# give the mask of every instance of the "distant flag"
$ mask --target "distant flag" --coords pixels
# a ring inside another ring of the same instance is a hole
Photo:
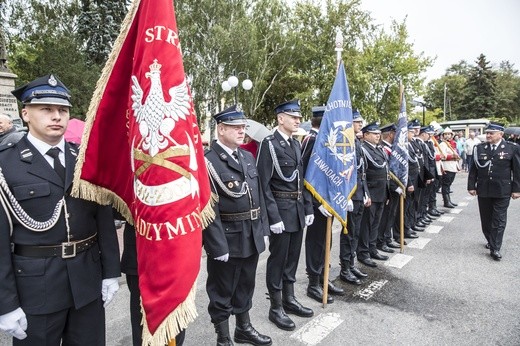
[[[164,345],[196,318],[195,294],[197,289],[196,282],[200,267],[202,239],[202,230],[213,216],[210,203],[211,195],[200,133],[197,123],[191,95],[184,70],[178,32],[172,0],[134,0],[97,86],[87,116],[86,128],[75,174],[73,194],[103,204],[113,204],[136,229],[139,281],[144,318],[143,344]]]
[[[355,135],[352,122],[353,119],[351,101],[346,74],[343,62],[341,61],[331,93],[328,100],[321,125],[311,155],[305,175],[305,186],[324,207],[340,221],[344,228],[346,228],[347,212],[347,202],[355,191],[357,178],[355,147]]]
[[[392,175],[396,178],[406,187],[408,180],[408,160],[409,156],[408,151],[408,136],[406,104],[404,93],[401,86],[400,112],[398,117],[396,133],[392,146],[392,151],[389,157],[389,168]]]

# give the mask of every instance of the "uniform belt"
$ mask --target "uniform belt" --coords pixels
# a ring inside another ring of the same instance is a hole
[[[287,191],[289,192],[283,191],[272,191],[272,193],[275,198],[284,199],[288,199],[297,200],[300,198],[301,194],[301,192],[297,191]]]
[[[250,211],[238,213],[225,214],[221,213],[220,216],[221,221],[238,221],[251,220],[255,220],[259,218],[260,212],[260,208],[256,208],[258,209],[251,209]]]
[[[39,246],[27,245],[13,244],[13,253],[17,255],[29,257],[52,257],[71,258],[93,246],[97,241],[97,233],[92,236],[83,240],[71,242],[64,242],[59,245],[53,245]]]

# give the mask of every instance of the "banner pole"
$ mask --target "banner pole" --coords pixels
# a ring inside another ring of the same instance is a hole
[[[404,253],[404,194],[407,192],[403,191],[403,194],[400,195],[400,253]]]
[[[323,305],[323,308],[325,308],[327,304],[328,292],[329,269],[330,259],[331,237],[332,217],[327,217],[326,239],[325,244],[325,255],[324,268],[323,291],[323,297],[322,301]]]

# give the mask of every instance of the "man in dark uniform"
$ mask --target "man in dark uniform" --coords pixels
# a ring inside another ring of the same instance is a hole
[[[271,233],[269,249],[270,253],[267,262],[266,280],[271,304],[269,312],[269,319],[278,327],[285,330],[295,330],[295,324],[285,313],[291,313],[301,317],[313,317],[313,311],[299,303],[294,294],[294,285],[302,244],[304,227],[312,224],[314,218],[311,197],[307,190],[303,186],[304,179],[303,164],[301,157],[301,148],[299,142],[293,139],[291,134],[299,128],[301,115],[299,101],[294,100],[280,104],[275,108],[278,124],[278,128],[273,135],[266,137],[261,144],[257,159],[257,165],[265,200]]]
[[[392,179],[389,180],[389,196],[388,203],[385,204],[379,230],[378,234],[377,247],[381,251],[389,253],[394,253],[393,249],[400,248],[400,245],[394,241],[393,233],[400,231],[395,229],[395,222],[400,201],[400,195],[404,193],[403,189]],[[390,157],[392,150],[392,144],[394,140],[397,128],[395,124],[390,124],[380,128],[382,137],[381,144],[388,157]]]
[[[355,147],[357,167],[357,187],[355,192],[351,199],[352,201],[352,211],[347,212],[347,227],[348,233],[340,232],[340,262],[341,266],[340,277],[341,280],[355,285],[361,285],[360,279],[368,277],[368,275],[360,270],[355,265],[356,253],[358,244],[362,218],[365,207],[369,207],[371,202],[366,180],[366,162],[361,147],[361,142],[358,138],[358,133],[361,133],[363,119],[360,113],[357,109],[353,109],[353,130],[356,135],[355,142]]]
[[[427,131],[428,127],[420,127],[414,139],[414,143],[416,143],[421,152],[423,166],[420,184],[419,185],[420,194],[417,203],[416,218],[418,223],[425,227],[433,221],[433,218],[428,215],[427,211],[429,196],[433,187],[436,168],[434,164],[435,156],[430,150],[426,143],[429,139],[430,135]]]
[[[69,90],[54,75],[47,75],[17,89],[12,92],[23,104],[22,117],[29,127],[29,133],[14,145],[8,144],[0,149],[1,178],[9,188],[2,188],[2,198],[12,206],[13,213],[4,209],[0,214],[0,328],[14,336],[13,345],[105,345],[105,307],[110,302],[118,288],[118,279],[120,275],[119,250],[111,208],[70,196],[71,187],[78,148],[64,141],[63,135],[67,127],[71,105]]]
[[[415,222],[415,194],[417,189],[419,176],[420,167],[419,158],[416,156],[421,153],[413,146],[412,142],[415,135],[415,126],[413,122],[408,122],[408,151],[409,155],[408,168],[408,182],[406,190],[406,196],[404,205],[405,209],[404,214],[404,238],[419,238],[415,231],[416,230],[422,231],[425,229],[416,227]],[[400,229],[398,227],[398,220],[396,220],[396,229]],[[394,237],[398,236],[399,232],[394,233]]]
[[[217,139],[205,154],[210,175],[212,192],[218,195],[218,202],[214,207],[216,218],[203,232],[204,247],[208,255],[207,264],[208,274],[206,288],[210,300],[208,310],[217,334],[217,345],[233,345],[229,333],[228,318],[233,313],[236,317],[236,326],[233,340],[238,343],[249,343],[255,345],[272,345],[271,338],[256,331],[250,321],[249,311],[252,306],[256,272],[259,256],[265,249],[264,237],[269,235],[268,221],[262,191],[254,158],[251,153],[239,147],[244,142],[246,119],[244,113],[233,106],[213,116],[217,124]]]
[[[434,133],[433,126],[425,126],[420,128],[419,138],[424,145],[424,155],[429,181],[425,189],[423,198],[420,207],[421,208],[420,213],[426,221],[435,219],[441,214],[436,212],[435,211],[436,196],[435,185],[436,170],[435,156],[435,152],[433,143],[430,136]],[[434,199],[432,200],[432,194]]]
[[[380,224],[384,206],[388,199],[389,182],[388,157],[379,143],[380,142],[381,132],[377,123],[370,123],[362,129],[364,142],[363,140],[362,148],[366,161],[366,178],[371,200],[371,205],[364,211],[361,223],[361,230],[360,234],[357,254],[360,262],[368,266],[373,267],[378,266],[372,259],[383,260],[387,260],[388,256],[380,254],[377,249],[377,241]]]
[[[321,303],[323,298],[323,289],[320,283],[320,276],[323,283],[323,275],[325,256],[325,245],[327,225],[327,217],[333,217],[317,200],[313,198],[314,222],[307,229],[305,241],[306,270],[309,280],[309,284],[307,288],[307,295],[317,301]],[[325,110],[325,106],[317,106],[312,108],[311,129],[307,137],[303,140],[302,147],[302,156],[304,172],[306,172],[312,151],[316,140],[323,116]],[[331,294],[343,294],[344,290],[340,287],[336,287],[333,283],[329,281],[328,286],[328,292]],[[327,303],[333,303],[333,298],[329,295],[327,298]]]
[[[502,124],[490,123],[485,130],[487,142],[476,145],[474,149],[473,160],[469,170],[468,183],[467,187],[469,194],[473,196],[478,195],[478,201],[482,230],[487,241],[486,247],[490,250],[490,254],[493,259],[499,261],[502,257],[500,252],[507,219],[507,211],[511,198],[516,199],[520,197],[520,147],[514,143],[508,142],[503,139],[504,128]]]

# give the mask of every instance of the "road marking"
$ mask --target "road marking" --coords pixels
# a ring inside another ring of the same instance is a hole
[[[388,280],[380,280],[376,281],[373,281],[373,282],[369,284],[369,286],[354,293],[354,296],[357,296],[365,300],[368,300],[388,282]],[[386,266],[386,261],[385,264]]]
[[[460,214],[462,211],[462,209],[451,209],[450,212],[450,214]]]
[[[439,233],[441,229],[445,226],[432,225],[429,225],[425,230],[426,233]]]
[[[303,326],[293,334],[289,338],[295,339],[307,345],[316,345],[320,343],[324,338],[344,321],[340,318],[340,314],[336,313],[323,313],[314,318]]]
[[[402,254],[396,254],[384,263],[384,265],[401,269],[401,268],[409,262],[413,257],[413,256]]]
[[[455,217],[446,216],[444,215],[440,217],[435,221],[439,221],[442,222],[447,223],[451,222],[454,218]]]
[[[458,205],[459,206],[463,207],[461,206],[467,206],[470,204],[467,202],[459,202]]]
[[[407,246],[410,248],[412,248],[423,249],[427,243],[432,239],[428,238],[425,238],[421,237],[419,238],[412,240],[414,241],[409,242]]]

